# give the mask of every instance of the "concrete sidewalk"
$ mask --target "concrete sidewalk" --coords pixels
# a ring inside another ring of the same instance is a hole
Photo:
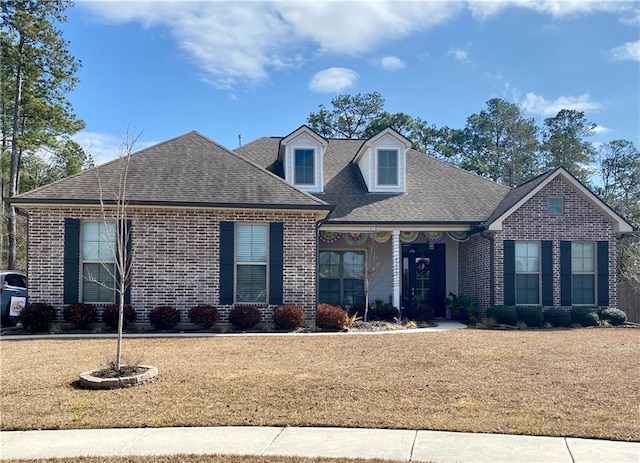
[[[340,457],[381,458],[405,461],[463,462],[543,462],[578,463],[597,462],[640,463],[640,443],[569,438],[402,430],[335,428],[258,427],[196,427],[192,428],[147,428],[53,431],[0,431],[0,459],[88,456],[198,454],[293,455],[311,457]]]

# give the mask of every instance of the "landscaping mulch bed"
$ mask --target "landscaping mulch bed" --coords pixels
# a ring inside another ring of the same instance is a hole
[[[640,416],[637,411],[640,395],[640,329],[603,328],[599,329],[509,331],[493,330],[461,330],[435,333],[419,332],[365,336],[229,337],[199,338],[125,339],[123,353],[158,367],[161,373],[157,380],[142,387],[111,390],[82,390],[77,387],[78,373],[98,367],[115,354],[115,339],[1,341],[0,346],[0,427],[5,430],[234,425],[379,427],[601,438],[640,441]]]

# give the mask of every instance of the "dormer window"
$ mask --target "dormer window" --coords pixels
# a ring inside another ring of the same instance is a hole
[[[315,185],[315,171],[314,167],[315,149],[294,149],[294,162],[295,166],[294,182],[295,185]]]
[[[411,142],[395,130],[388,128],[364,142],[356,154],[352,162],[358,166],[363,179],[370,193],[406,193],[406,173],[407,153],[411,147]]]
[[[382,149],[377,150],[377,169],[378,167],[377,182],[378,186],[398,186],[398,150]]]
[[[308,192],[317,193],[322,193],[324,189],[323,158],[328,146],[328,141],[306,126],[302,126],[282,139],[279,150],[279,158],[283,166],[285,180],[295,186]]]

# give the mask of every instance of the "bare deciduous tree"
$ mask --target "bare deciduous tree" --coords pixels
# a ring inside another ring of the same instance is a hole
[[[101,178],[99,169],[95,169],[98,184],[102,221],[105,227],[105,236],[101,237],[102,241],[107,245],[113,258],[113,267],[108,263],[103,264],[103,269],[107,272],[109,282],[99,280],[96,276],[89,273],[84,276],[85,280],[113,289],[109,283],[114,282],[119,307],[118,314],[118,329],[116,355],[114,364],[117,371],[121,369],[123,323],[125,299],[125,294],[130,284],[132,266],[131,229],[128,214],[128,175],[131,156],[135,145],[143,133],[132,135],[128,128],[123,136],[118,159],[114,161],[116,165],[116,173],[108,179],[108,186],[103,183],[106,179]]]

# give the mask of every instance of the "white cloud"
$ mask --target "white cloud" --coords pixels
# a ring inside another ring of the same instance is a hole
[[[583,14],[589,14],[599,12],[621,12],[629,10],[629,4],[624,2],[608,1],[580,0],[486,0],[482,1],[468,1],[468,8],[476,19],[486,19],[508,8],[522,8],[532,10],[538,13],[550,15],[554,18],[559,18]]]
[[[633,10],[625,14],[620,18],[620,22],[623,24],[632,26],[640,24],[640,8]]]
[[[310,90],[321,93],[330,93],[343,91],[353,86],[358,78],[358,74],[352,70],[340,67],[333,67],[319,72],[314,75],[308,85]]]
[[[600,104],[591,100],[588,92],[577,97],[567,96],[561,96],[554,100],[550,101],[546,100],[543,96],[537,95],[534,93],[527,93],[524,99],[520,104],[525,111],[532,114],[536,114],[544,116],[555,116],[560,110],[565,109],[582,111],[595,110],[601,108]]]
[[[614,48],[611,53],[612,55],[612,59],[616,61],[626,60],[635,61],[640,61],[640,40],[634,42],[628,42],[620,46]]]
[[[612,131],[613,130],[609,128],[601,125],[596,125],[593,131],[596,134],[601,134],[608,133]]]
[[[206,73],[206,80],[218,88],[230,88],[240,85],[252,85],[264,81],[274,70],[302,65],[306,57],[319,52],[352,55],[372,51],[381,43],[404,37],[412,33],[447,20],[463,9],[465,4],[457,2],[301,2],[232,2],[220,1],[194,2],[88,1],[79,4],[89,9],[101,20],[108,23],[138,22],[145,27],[160,27],[168,29],[182,50]]]
[[[382,68],[388,71],[394,71],[403,69],[406,67],[406,63],[398,57],[394,56],[386,56],[380,60],[380,64]]]
[[[451,48],[448,52],[448,54],[452,56],[457,60],[463,62],[468,62],[469,60],[469,53],[466,49],[466,48],[457,47],[455,48]]]
[[[449,20],[468,8],[478,18],[487,18],[506,8],[525,8],[556,17],[605,11],[628,12],[633,9],[628,2],[595,2],[586,0],[514,0],[451,2],[425,0],[412,2],[382,0],[372,1],[230,1],[220,0],[198,1],[85,0],[78,2],[80,6],[90,11],[101,21],[115,24],[135,22],[146,28],[163,28],[169,32],[177,44],[204,74],[203,79],[216,87],[228,89],[240,86],[251,86],[265,81],[272,72],[285,68],[298,67],[311,57],[323,54],[357,55],[374,51],[380,46]],[[463,47],[455,56],[462,60],[468,53]]]

